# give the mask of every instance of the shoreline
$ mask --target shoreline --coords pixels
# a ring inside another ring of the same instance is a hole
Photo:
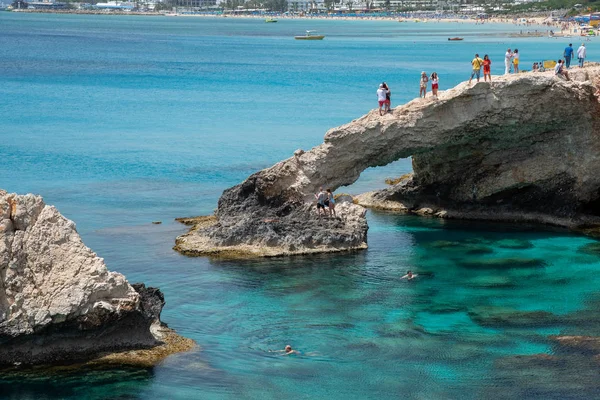
[[[494,24],[508,24],[518,26],[531,26],[560,27],[560,23],[545,23],[546,18],[542,17],[525,17],[516,15],[512,18],[506,18],[494,17],[483,20],[469,17],[461,18],[457,16],[449,18],[431,18],[426,16],[422,16],[417,13],[413,15],[404,16],[400,15],[388,16],[384,16],[372,14],[364,14],[360,16],[353,16],[342,14],[326,14],[292,15],[272,14],[248,15],[196,13],[172,13],[150,12],[137,12],[133,11],[129,12],[94,10],[51,10],[29,9],[16,9],[8,12],[27,13],[48,14],[89,15],[126,16],[133,15],[140,16],[169,17],[222,18],[245,19],[258,19],[275,18],[279,20],[333,20],[338,21],[342,20],[347,21],[395,21],[401,23],[467,23],[479,25]],[[524,19],[528,22],[514,22]]]
[[[508,36],[516,38],[529,37],[548,37],[549,31],[553,31],[553,37],[587,37],[587,35],[580,35],[578,24],[574,23],[548,22],[546,17],[527,17],[517,15],[511,18],[493,17],[483,20],[470,17],[461,18],[457,16],[449,18],[432,18],[418,14],[406,16],[399,15],[387,16],[372,14],[365,14],[352,16],[344,14],[316,14],[302,15],[262,14],[258,15],[242,14],[185,13],[145,12],[131,12],[99,10],[61,10],[20,9],[8,11],[11,12],[41,14],[84,15],[119,16],[135,16],[193,18],[210,18],[253,19],[264,20],[270,18],[278,20],[313,20],[336,21],[374,21],[395,22],[409,24],[419,23],[424,24],[438,24],[436,23],[487,25],[508,25],[525,28],[520,32],[505,32]]]

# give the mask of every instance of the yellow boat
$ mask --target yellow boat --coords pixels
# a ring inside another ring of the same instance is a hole
[[[317,35],[313,33],[317,31],[307,30],[306,33],[306,35],[300,36],[295,36],[294,38],[297,40],[324,40],[322,39],[326,36],[322,35]]]

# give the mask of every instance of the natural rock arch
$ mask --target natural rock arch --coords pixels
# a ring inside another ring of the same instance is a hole
[[[215,253],[273,255],[366,248],[366,225],[363,209],[346,203],[344,212],[348,220],[339,226],[316,219],[308,206],[320,185],[335,188],[353,183],[366,168],[385,165],[398,159],[413,156],[414,175],[391,189],[358,198],[363,204],[376,206],[385,202],[403,202],[407,209],[426,207],[445,211],[444,215],[465,217],[539,221],[570,226],[595,221],[593,210],[600,197],[600,136],[598,124],[600,109],[592,82],[600,75],[600,67],[574,70],[571,82],[558,79],[551,73],[533,73],[495,78],[494,83],[462,84],[440,94],[439,99],[413,100],[382,117],[374,111],[350,123],[328,131],[322,144],[306,152],[296,151],[293,157],[252,175],[243,183],[225,191],[219,201],[215,223],[178,238],[176,249],[188,254],[211,254]]]

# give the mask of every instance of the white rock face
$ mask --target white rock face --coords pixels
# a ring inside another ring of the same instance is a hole
[[[571,70],[572,82],[556,78],[552,72],[520,74],[494,77],[493,83],[460,84],[439,94],[439,99],[416,99],[395,108],[392,113],[382,116],[375,110],[364,116],[327,132],[323,143],[301,154],[291,157],[255,174],[257,191],[266,199],[294,196],[309,201],[321,185],[335,189],[355,182],[365,168],[384,165],[399,159],[413,156],[414,179],[421,185],[440,186],[440,182],[450,182],[455,186],[447,195],[455,201],[471,201],[474,189],[477,199],[491,197],[507,189],[552,180],[564,174],[574,180],[572,187],[581,200],[596,198],[600,175],[592,172],[600,166],[600,138],[597,120],[600,114],[600,107],[594,94],[600,75],[600,66]]]
[[[64,217],[52,206],[45,205],[40,196],[7,194],[3,190],[0,194],[0,336],[11,337],[36,333],[53,324],[58,324],[76,319],[87,328],[97,326],[104,315],[134,310],[139,306],[139,295],[121,274],[108,271],[102,259],[84,245],[76,230],[74,223]]]

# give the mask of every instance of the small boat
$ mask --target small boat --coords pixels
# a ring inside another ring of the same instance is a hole
[[[274,23],[278,22],[278,20],[273,18],[267,18],[266,20],[265,18],[265,23]]]
[[[451,38],[448,38],[448,41],[461,41],[464,39],[461,37],[455,37]]]
[[[322,39],[326,36],[322,35],[318,35],[313,33],[317,31],[310,30],[306,30],[306,35],[300,36],[295,36],[294,38],[297,40],[324,40]]]

